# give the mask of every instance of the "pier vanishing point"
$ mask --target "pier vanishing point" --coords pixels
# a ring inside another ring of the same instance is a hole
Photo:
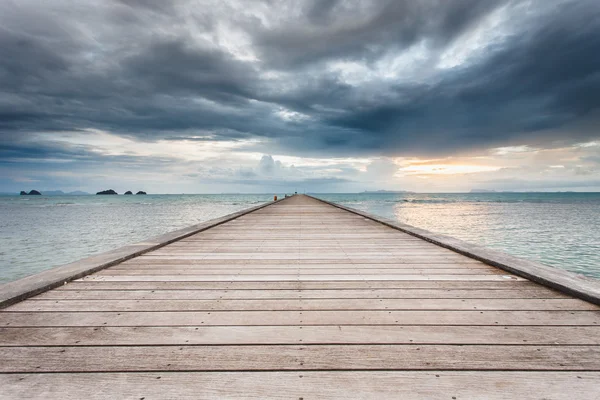
[[[369,215],[302,195],[296,195],[96,256],[0,286],[0,399],[327,399],[600,399],[600,282]]]

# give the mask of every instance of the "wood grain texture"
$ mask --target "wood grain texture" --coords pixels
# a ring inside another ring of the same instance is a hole
[[[483,274],[447,274],[443,275],[433,274],[424,275],[418,274],[376,274],[378,275],[365,274],[329,275],[303,274],[300,280],[300,274],[264,275],[258,275],[250,273],[244,274],[226,274],[224,270],[224,274],[218,275],[101,275],[92,275],[82,278],[83,281],[126,282],[222,282],[230,281],[236,282],[248,282],[265,281],[269,282],[320,281],[379,281],[383,280],[398,281],[426,281],[430,280],[439,281],[501,281],[512,280],[514,281],[523,280],[523,278],[502,274],[485,275]]]
[[[120,398],[133,399],[258,399],[345,399],[418,400],[482,399],[497,400],[561,400],[568,398],[583,400],[598,400],[600,384],[600,372],[541,372],[519,371],[307,371],[297,372],[270,371],[266,372],[207,372],[103,373],[13,374],[0,376],[0,384],[7,399],[54,399],[77,400],[84,399],[99,400]]]
[[[6,312],[1,315],[0,327],[53,326],[177,326],[218,325],[368,325],[494,325],[503,326],[526,325],[534,326],[555,325],[600,326],[600,312],[596,311],[439,311],[435,310],[419,311],[385,311],[381,310],[357,311],[315,311],[217,311],[107,312]]]
[[[312,290],[316,289],[335,290],[360,289],[411,289],[478,290],[482,289],[491,290],[502,290],[532,288],[547,289],[541,286],[526,280],[479,281],[426,281],[422,280],[416,281],[381,281],[377,280],[361,281],[302,281],[304,280],[276,282],[256,281],[237,282],[229,281],[201,282],[179,282],[175,281],[167,282],[141,282],[137,281],[126,282],[86,281],[77,280],[53,290],[54,291],[87,290],[165,290],[169,289],[176,290],[288,290]]]
[[[0,347],[0,372],[69,372],[176,371],[325,370],[537,370],[600,371],[600,346],[561,346],[427,345],[304,345],[168,346],[116,346],[10,347]]]
[[[560,299],[252,299],[236,300],[222,299],[200,300],[175,299],[161,300],[146,299],[134,300],[29,300],[13,305],[7,312],[20,311],[51,311],[55,312],[70,311],[194,311],[288,311],[321,310],[464,310],[598,310],[598,306],[576,299]]]
[[[600,326],[488,326],[408,325],[404,326],[384,325],[251,326],[181,326],[161,327],[157,326],[123,327],[78,327],[0,328],[0,346],[99,346],[122,345],[186,345],[293,344],[489,344],[538,345],[600,345]]]
[[[230,290],[224,289],[181,289],[177,290],[171,289],[132,289],[126,290],[94,287],[93,289],[81,290],[54,290],[38,295],[30,301],[45,300],[138,300],[146,299],[165,300],[181,299],[189,300],[212,299],[216,300],[227,299],[337,299],[549,299],[568,298],[565,294],[543,288],[494,290],[478,289],[465,290],[461,289],[340,289],[321,290],[317,289],[302,289],[292,290],[288,289],[270,290],[248,289],[244,290],[234,289]]]

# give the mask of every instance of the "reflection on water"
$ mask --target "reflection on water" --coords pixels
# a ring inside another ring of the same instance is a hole
[[[350,195],[330,194],[316,196],[431,231],[448,235],[470,242],[508,252],[517,256],[541,262],[545,264],[600,278],[600,193],[488,193],[482,194],[361,194]]]

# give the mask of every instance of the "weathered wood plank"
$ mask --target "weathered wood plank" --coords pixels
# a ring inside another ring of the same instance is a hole
[[[455,290],[500,290],[532,288],[545,288],[526,280],[480,281],[389,281],[380,281],[376,280],[362,281],[258,281],[235,282],[231,281],[213,282],[141,282],[137,281],[124,282],[77,280],[53,290],[55,291],[74,290],[138,290],[142,289],[155,290],[164,290],[168,289],[179,290],[208,290],[219,289],[232,290],[236,289],[243,290],[255,290],[324,289],[328,290],[367,289],[432,289]]]
[[[329,257],[333,256],[337,257],[345,257],[349,255],[381,257],[382,258],[396,258],[396,255],[410,257],[445,258],[445,257],[458,258],[456,254],[448,250],[443,251],[426,249],[422,250],[404,249],[382,249],[375,247],[371,247],[363,249],[332,247],[324,247],[321,249],[317,248],[305,249],[301,249],[304,256],[308,258],[317,258],[323,255]],[[208,255],[224,255],[245,256],[279,255],[287,255],[291,246],[271,249],[263,247],[242,250],[236,249],[231,249],[224,246],[216,249],[209,249],[203,250],[191,248],[183,250],[175,250],[165,249],[162,251],[156,251],[141,257],[144,259],[161,258],[173,258],[202,257]]]
[[[161,300],[180,299],[196,300],[205,299],[329,299],[371,299],[375,298],[388,299],[436,299],[501,299],[569,298],[563,294],[543,288],[527,289],[487,290],[412,289],[371,289],[289,290],[258,290],[254,289],[242,290],[156,290],[99,290],[91,288],[84,290],[55,290],[44,293],[30,299],[31,300],[106,300],[157,299]]]
[[[294,263],[272,264],[231,264],[227,263],[221,264],[182,264],[178,263],[172,264],[168,263],[152,264],[120,264],[107,270],[112,271],[174,271],[178,270],[187,271],[234,271],[250,270],[258,272],[265,270],[296,270],[300,269],[307,272],[317,272],[330,271],[335,272],[356,269],[364,270],[370,273],[374,271],[378,271],[383,272],[392,270],[403,270],[407,271],[419,269],[426,270],[436,270],[431,272],[442,270],[449,270],[456,272],[475,270],[484,270],[498,272],[498,269],[481,264],[388,264],[342,264],[338,263],[324,264],[302,264]]]
[[[340,399],[421,400],[478,399],[501,400],[515,399],[530,400],[560,400],[566,397],[582,400],[597,400],[600,383],[600,372],[478,371],[304,371],[296,372],[213,372],[181,373],[165,372],[143,373],[98,373],[18,374],[0,375],[0,384],[7,399],[32,399],[99,400],[120,398],[135,399],[264,399]]]
[[[365,254],[324,254],[320,253],[310,254],[295,254],[289,252],[285,253],[266,253],[262,254],[254,253],[243,254],[239,253],[223,253],[219,254],[213,253],[193,255],[180,255],[158,256],[150,255],[144,256],[144,260],[205,260],[246,260],[251,255],[254,260],[319,260],[323,261],[344,259],[347,262],[359,261],[368,262],[380,262],[385,261],[399,263],[440,263],[449,262],[453,263],[458,262],[469,263],[461,255],[451,256],[421,256],[415,255],[413,256],[400,254],[395,257],[387,255],[383,256],[376,252]],[[472,263],[478,263],[476,260]]]
[[[487,265],[475,260],[467,260],[469,259],[455,261],[418,259],[419,260],[405,260],[400,257],[390,258],[368,259],[360,259],[345,257],[337,259],[288,259],[284,260],[278,259],[241,258],[231,259],[168,259],[132,259],[130,263],[121,265],[131,265],[135,264],[150,265],[164,265],[168,266],[181,265],[191,266],[202,265],[225,266],[231,265],[246,266],[266,266],[289,265],[309,266],[314,264],[315,266],[326,265],[355,266],[370,265],[400,267],[404,264],[409,265],[406,267],[418,267],[419,263],[423,267],[434,265],[446,264],[445,268],[460,265],[470,264],[474,266]],[[296,251],[292,248],[290,252]]]
[[[179,282],[208,281],[271,281],[275,282],[292,281],[355,281],[384,280],[399,281],[403,280],[412,281],[427,280],[440,281],[487,281],[524,280],[521,278],[504,274],[503,275],[467,274],[462,275],[454,274],[439,275],[437,274],[422,275],[414,274],[387,274],[369,275],[365,274],[331,275],[325,275],[303,274],[301,279],[296,275],[254,275],[250,274],[196,275],[180,275],[176,276],[164,275],[100,275],[94,274],[80,279],[83,281],[137,281],[156,282],[175,281]]]
[[[210,311],[230,311],[313,310],[595,310],[600,312],[600,307],[581,300],[568,299],[257,299],[235,300],[218,299],[210,300],[179,300],[175,299],[163,300],[142,299],[138,300],[27,300],[8,307],[3,312],[51,311],[55,312],[68,311]]]
[[[350,269],[315,269],[307,270],[300,268],[254,269],[247,268],[239,269],[195,269],[166,267],[161,269],[137,269],[133,268],[125,269],[100,271],[94,276],[126,276],[149,275],[163,276],[196,275],[223,275],[223,273],[245,275],[249,274],[256,275],[302,275],[306,274],[313,275],[394,275],[398,274],[403,275],[411,275],[418,274],[427,275],[431,274],[446,275],[507,275],[502,270],[488,268],[468,269],[453,269],[455,268],[441,269],[413,268],[414,269],[395,269],[391,268],[385,269],[364,269],[358,268]]]
[[[528,325],[532,326],[547,325],[600,325],[600,312],[594,311],[434,311],[383,311],[379,310],[361,311],[345,311],[221,311],[199,312],[195,311],[165,312],[5,312],[0,314],[0,327],[47,326],[158,326],[237,325],[500,325]]]
[[[197,251],[229,249],[233,251],[238,251],[259,249],[262,251],[270,249],[274,251],[279,251],[284,248],[288,248],[292,247],[308,251],[327,251],[340,248],[346,250],[357,251],[377,249],[380,250],[404,250],[435,251],[439,250],[439,246],[423,241],[417,239],[409,241],[398,239],[379,241],[373,243],[362,240],[345,240],[341,242],[337,240],[319,240],[303,239],[301,242],[299,239],[291,240],[274,240],[270,238],[259,240],[238,241],[226,240],[214,240],[188,241],[182,240],[172,244],[168,248],[162,250],[171,252],[184,251]]]
[[[273,345],[251,346],[244,345],[228,346],[142,346],[0,347],[0,372],[101,372],[142,371],[203,371],[296,370],[436,370],[535,370],[600,371],[600,346],[554,346],[434,345]]]
[[[340,325],[338,326],[217,326],[133,327],[96,327],[0,328],[0,346],[99,346],[122,345],[165,345],[288,344],[457,344],[568,345],[600,345],[600,326],[367,326]]]

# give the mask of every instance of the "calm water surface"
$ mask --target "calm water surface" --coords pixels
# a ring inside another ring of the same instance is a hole
[[[493,193],[489,194],[320,194],[316,196],[432,231],[445,234],[554,266],[600,278],[600,193]],[[273,195],[158,195],[136,196],[0,196],[0,282],[10,281],[91,255],[234,212],[271,200]]]

